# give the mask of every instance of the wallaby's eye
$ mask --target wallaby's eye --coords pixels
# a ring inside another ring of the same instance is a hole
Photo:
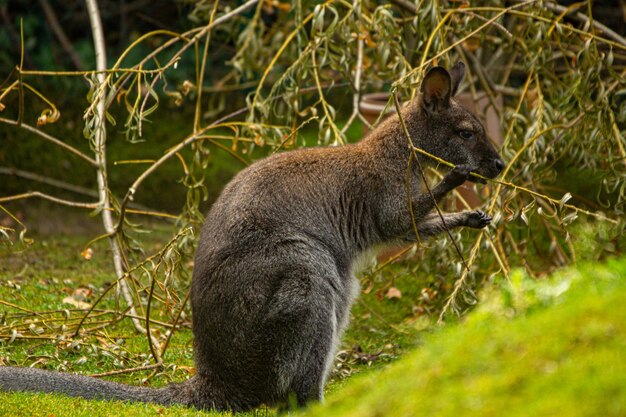
[[[459,132],[459,136],[463,139],[466,140],[470,140],[474,139],[475,135],[474,132],[467,130],[462,130]]]

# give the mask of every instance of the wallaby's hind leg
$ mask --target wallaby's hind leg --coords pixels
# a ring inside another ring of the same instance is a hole
[[[306,281],[307,292],[303,293],[302,288],[294,292],[288,282],[277,296],[279,300],[289,298],[289,302],[276,304],[275,319],[269,322],[266,331],[274,330],[272,338],[276,340],[280,339],[275,358],[279,394],[290,405],[304,406],[310,400],[322,401],[324,384],[332,366],[338,338],[335,305],[337,296],[326,284],[326,278],[307,277],[298,280],[301,286]]]
[[[298,406],[303,407],[309,400],[322,401],[324,396],[324,385],[331,370],[337,343],[337,339],[335,333],[335,320],[329,320],[322,333],[318,333],[317,337],[313,336],[309,339],[310,349],[306,358],[301,365],[292,382],[290,390],[295,396]]]

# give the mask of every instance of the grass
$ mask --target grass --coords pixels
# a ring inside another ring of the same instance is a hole
[[[23,310],[36,312],[55,311],[54,318],[64,318],[63,310],[74,308],[62,300],[80,290],[88,291],[84,302],[91,303],[114,281],[111,264],[111,255],[106,242],[101,241],[92,246],[95,256],[89,261],[82,259],[81,252],[91,236],[35,237],[35,243],[27,250],[17,254],[6,251],[0,254],[0,300],[19,306],[20,310],[0,304],[0,365],[31,366],[89,375],[139,366],[149,361],[147,341],[133,330],[129,320],[123,320],[94,334],[60,340],[36,339],[18,339],[9,343],[11,325],[37,318]],[[334,373],[327,387],[327,396],[339,391],[352,376],[359,373],[366,373],[385,367],[416,345],[428,319],[415,305],[427,283],[401,266],[393,266],[385,270],[386,278],[379,274],[365,275],[363,286],[367,290],[354,307],[352,325],[345,335]],[[114,402],[89,401],[55,395],[26,393],[14,394],[0,393],[0,416],[79,416],[118,415],[122,416],[173,415],[212,415],[178,407],[172,408],[141,404],[126,404]],[[155,374],[147,371],[112,376],[107,379],[135,385],[144,383],[154,387],[184,380],[193,374],[192,337],[189,327],[182,327],[175,332],[165,358],[166,367]],[[170,230],[166,227],[157,232],[145,251],[150,255],[169,239]],[[114,292],[110,291],[98,308],[117,309]],[[262,409],[241,415],[249,416],[275,415],[274,409]],[[401,292],[400,297],[390,298],[385,296],[391,284]],[[22,331],[23,336],[32,337],[53,335],[47,330],[39,336],[36,332]],[[72,312],[72,318],[82,313]]]
[[[544,282],[531,281],[518,272],[513,275],[511,285],[504,285],[501,290],[493,289],[485,297],[480,307],[469,315],[464,323],[447,328],[427,338],[420,348],[383,371],[355,378],[343,390],[330,398],[324,406],[317,405],[302,415],[307,417],[322,416],[406,416],[410,415],[443,416],[622,416],[626,415],[626,310],[623,305],[626,295],[626,258],[606,265],[593,264],[559,273]]]
[[[402,416],[415,414],[445,416],[462,415],[491,416],[510,415],[624,416],[626,411],[626,310],[622,308],[626,293],[626,259],[563,271],[541,281],[531,280],[518,271],[511,275],[511,283],[498,283],[483,293],[480,305],[461,322],[438,330],[428,312],[438,297],[431,277],[420,277],[409,266],[392,265],[380,273],[365,273],[362,280],[363,294],[353,308],[352,323],[344,338],[333,375],[326,389],[327,403],[309,408],[303,416]],[[113,279],[110,266],[110,255],[105,242],[96,243],[92,261],[86,261],[79,255],[88,237],[39,237],[32,248],[19,254],[0,253],[0,299],[34,311],[61,310],[71,307],[61,301],[79,287],[93,290],[85,301],[92,302]],[[32,366],[90,374],[137,366],[148,361],[146,339],[136,335],[127,319],[92,335],[69,340],[7,340],[7,326],[25,318],[17,318],[23,311],[3,305],[0,309],[0,334],[4,335],[0,348],[0,365]],[[120,402],[90,401],[56,395],[25,393],[0,393],[0,416],[137,416],[172,415],[183,416],[230,415],[146,404],[125,404]],[[147,371],[109,377],[123,383],[159,386],[185,379],[193,373],[191,333],[187,326],[176,331],[165,359],[167,367],[153,374]],[[275,416],[276,410],[262,408],[239,416]],[[154,248],[167,239],[167,229],[154,236]],[[115,298],[111,296],[104,299],[102,308],[115,308]]]

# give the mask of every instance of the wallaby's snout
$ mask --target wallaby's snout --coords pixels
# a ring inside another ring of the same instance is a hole
[[[495,168],[495,174],[491,177],[488,178],[494,178],[498,176],[503,170],[506,166],[506,165],[503,160],[499,157],[498,157],[493,160],[493,164]]]
[[[479,150],[475,152],[478,162],[475,166],[474,172],[490,179],[497,177],[502,172],[506,165],[495,148],[486,137],[483,137],[483,146],[479,146]],[[485,183],[482,181],[474,177],[470,177],[471,180],[478,180],[477,182]]]
[[[498,156],[481,164],[476,167],[472,171],[487,178],[492,179],[498,176],[502,171],[506,165],[502,159]],[[473,182],[486,183],[484,180],[476,177],[470,176],[469,180]]]

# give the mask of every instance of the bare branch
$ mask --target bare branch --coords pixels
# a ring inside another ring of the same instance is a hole
[[[359,106],[360,102],[361,84],[363,61],[363,50],[364,42],[362,33],[358,33],[357,50],[357,61],[355,65],[355,80],[354,87],[355,91],[353,97],[353,111],[345,125],[341,131],[343,135],[360,113]],[[353,0],[353,8],[359,22],[359,28],[361,28],[361,4],[359,0]]]
[[[99,207],[99,203],[88,203],[76,202],[68,200],[61,199],[38,191],[32,191],[30,192],[24,193],[16,195],[4,197],[0,197],[0,203],[36,197],[36,198],[40,198],[57,203],[62,205],[74,207],[79,207],[93,209]]]
[[[96,161],[80,151],[67,144],[43,131],[22,122],[20,125],[18,121],[16,121],[0,117],[0,122],[13,126],[19,127],[36,134],[42,138],[55,144],[65,149],[86,161],[93,166],[98,166],[98,163]]]
[[[45,176],[26,171],[13,168],[4,167],[0,167],[0,174],[15,176],[53,186],[62,189],[91,197],[98,198],[98,193],[88,188],[79,186]]]
[[[45,176],[22,170],[6,167],[0,167],[0,174],[14,176],[38,182],[79,194],[96,198],[100,197],[97,192],[85,187],[79,186]],[[160,217],[168,219],[177,219],[178,216],[168,213],[161,212],[150,209],[140,204],[132,203],[128,206],[134,209],[127,209],[127,213],[156,217]]]
[[[141,371],[149,370],[158,369],[163,367],[163,363],[160,362],[155,364],[143,366],[122,369],[110,371],[102,373],[92,374],[89,376],[96,378],[123,374],[136,372]]]
[[[589,16],[574,10],[569,10],[570,7],[563,6],[551,1],[544,1],[542,6],[558,13],[566,13],[564,14],[580,22],[593,25],[597,29],[604,33],[609,38],[626,47],[626,39],[625,39],[617,33],[600,22],[595,19],[590,19]],[[517,3],[522,2],[522,0],[515,0]]]

